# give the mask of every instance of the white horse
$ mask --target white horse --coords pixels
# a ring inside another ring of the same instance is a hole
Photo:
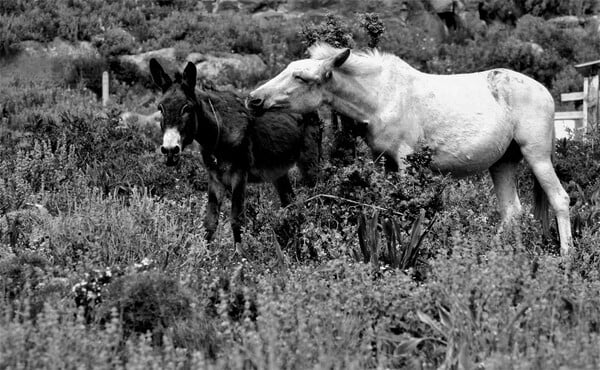
[[[496,69],[475,73],[448,75],[433,75],[420,72],[396,56],[376,51],[350,53],[350,49],[338,49],[322,43],[309,48],[310,58],[292,62],[278,75],[249,94],[247,106],[255,110],[286,110],[300,113],[312,111],[326,103],[336,111],[367,124],[368,131],[366,139],[371,148],[395,158],[401,169],[406,156],[422,146],[428,146],[433,152],[433,168],[460,177],[489,169],[497,197],[503,227],[511,222],[522,212],[515,177],[518,162],[524,157],[535,175],[536,215],[544,225],[548,225],[547,205],[548,199],[556,214],[562,254],[566,256],[572,246],[569,212],[569,198],[556,175],[551,159],[554,153],[554,101],[546,88],[536,81],[522,74],[506,69]]]

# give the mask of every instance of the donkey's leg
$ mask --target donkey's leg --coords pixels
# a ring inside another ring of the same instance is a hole
[[[304,128],[302,132],[302,143],[297,164],[302,176],[303,184],[313,188],[316,184],[320,168],[319,164],[322,157],[322,147],[323,125],[321,120],[317,112],[312,112],[307,114],[302,115],[302,124]]]
[[[558,229],[560,237],[561,251],[561,255],[566,256],[572,246],[572,238],[569,211],[569,206],[570,198],[562,186],[555,172],[549,155],[547,159],[540,159],[535,156],[528,155],[524,152],[525,157],[532,169],[539,183],[546,194],[551,205],[555,212],[558,225]]]
[[[211,241],[217,228],[224,188],[221,182],[217,179],[217,174],[211,171],[209,172],[208,195],[207,207],[205,216],[204,225],[206,232],[206,240]]]
[[[291,203],[294,199],[294,192],[287,173],[275,180],[274,184],[280,197],[281,207],[285,207]]]
[[[372,155],[375,162],[380,161],[378,160],[384,159],[384,169],[385,173],[397,172],[399,171],[399,167],[397,163],[395,158],[391,155],[387,153],[375,150],[372,150]]]
[[[241,229],[245,222],[245,199],[246,195],[247,173],[244,171],[233,172],[231,176],[232,192],[231,206],[232,204],[231,215],[231,224],[235,243],[241,243]]]
[[[495,163],[489,170],[493,181],[495,191],[498,201],[498,207],[501,219],[500,230],[502,230],[510,225],[516,217],[520,216],[522,209],[518,195],[516,181],[516,174],[518,162],[501,160]]]

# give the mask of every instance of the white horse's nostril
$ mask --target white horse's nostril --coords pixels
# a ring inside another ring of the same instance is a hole
[[[253,99],[249,99],[247,103],[250,108],[255,108],[253,109],[260,108],[261,108],[264,102],[264,100],[259,98],[251,98]]]

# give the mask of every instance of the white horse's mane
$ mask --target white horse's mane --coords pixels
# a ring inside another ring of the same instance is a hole
[[[339,69],[351,74],[363,74],[378,71],[384,66],[394,63],[411,68],[408,64],[393,54],[382,52],[376,49],[353,51],[348,59]],[[320,42],[309,47],[308,52],[311,58],[317,60],[323,60],[328,59],[344,51],[345,49],[333,47],[329,44]]]

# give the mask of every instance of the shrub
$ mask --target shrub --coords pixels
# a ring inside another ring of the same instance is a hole
[[[113,58],[111,58],[108,63],[112,78],[118,82],[122,83],[129,87],[136,85],[151,89],[155,87],[150,75],[146,72],[141,71],[137,65],[133,63]]]
[[[533,42],[537,43],[545,50],[553,50],[563,58],[569,59],[573,59],[575,55],[575,51],[579,45],[579,36],[568,30],[562,29],[554,24],[547,22],[542,19],[529,15],[527,15],[519,19],[515,32],[515,36],[524,41]]]
[[[243,32],[239,33],[237,37],[233,41],[232,45],[231,50],[236,53],[255,54],[260,54],[263,50],[263,43],[261,33],[257,30],[250,30],[247,32]]]
[[[16,311],[28,318],[35,319],[38,314],[43,310],[44,305],[53,298],[64,295],[66,289],[62,279],[55,279],[55,270],[48,259],[42,255],[35,252],[21,252],[19,256],[13,256],[0,260],[0,297],[4,302],[8,302],[11,307],[11,309],[5,313],[12,316]]]
[[[360,23],[361,27],[365,29],[369,36],[369,41],[368,46],[371,48],[376,48],[385,30],[383,22],[377,14],[373,13],[366,13],[362,15]]]
[[[14,24],[16,17],[8,15],[4,15],[0,13],[0,57],[8,56],[16,52],[17,48],[16,44],[22,39],[19,34],[15,28]]]
[[[112,308],[116,308],[124,330],[125,337],[135,333],[143,334],[148,332],[152,333],[153,341],[158,344],[162,342],[162,337],[166,330],[178,320],[192,319],[193,313],[191,305],[192,301],[190,294],[179,283],[176,279],[169,277],[158,271],[149,271],[121,277],[108,285],[106,294],[103,301],[97,310],[96,317],[99,322],[105,322],[110,321]]]
[[[345,24],[341,18],[332,14],[328,13],[325,22],[318,25],[313,24],[304,26],[301,32],[302,42],[305,47],[308,47],[319,41],[328,43],[335,47],[341,48],[346,47],[352,47],[354,43],[352,37],[349,26]]]
[[[136,46],[136,40],[130,33],[121,28],[110,28],[105,31],[101,41],[96,42],[99,52],[104,56],[114,56],[124,54],[131,54]]]
[[[551,0],[520,0],[516,2],[525,12],[533,14],[535,16],[542,16],[546,18],[559,15],[580,15],[593,13],[598,7],[597,1],[593,0],[571,0],[567,1]]]
[[[99,97],[102,93],[102,73],[109,68],[105,59],[100,57],[79,57],[69,61],[63,61],[66,65],[62,71],[64,80],[68,86],[74,87],[80,84],[93,92]]]

